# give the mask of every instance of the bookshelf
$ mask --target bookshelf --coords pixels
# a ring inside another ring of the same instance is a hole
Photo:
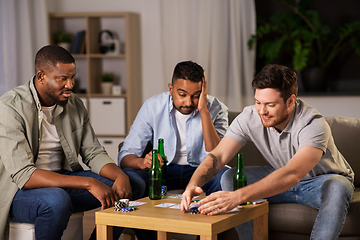
[[[140,36],[140,18],[139,14],[127,12],[81,12],[77,13],[49,13],[49,29],[51,44],[55,44],[54,37],[55,33],[64,30],[71,33],[74,38],[78,32],[85,31],[85,52],[73,54],[77,66],[76,85],[78,92],[76,93],[84,102],[89,112],[90,121],[99,139],[103,143],[113,142],[113,146],[108,148],[116,149],[116,153],[108,154],[114,158],[117,153],[117,146],[126,136],[135,117],[142,104],[141,67]],[[119,50],[115,53],[101,53],[100,48],[99,33],[104,30],[110,30],[119,41]],[[101,89],[101,75],[106,72],[112,72],[115,76],[114,84],[121,86],[122,92],[120,95],[102,94]],[[69,50],[72,51],[73,45]]]

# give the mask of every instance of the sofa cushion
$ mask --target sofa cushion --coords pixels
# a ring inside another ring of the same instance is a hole
[[[269,230],[272,231],[286,232],[295,233],[306,234],[310,234],[316,217],[318,212],[316,209],[309,207],[305,205],[289,203],[283,204],[269,204]]]
[[[285,232],[303,234],[309,235],[310,234],[317,215],[318,214],[318,210],[305,205],[288,203],[289,204],[269,204],[269,230],[272,231]],[[348,210],[348,214],[342,231],[341,236],[360,236],[360,231],[358,219],[360,215],[360,189],[356,189],[355,192],[354,197],[351,202]]]
[[[360,119],[351,118],[335,117],[328,117],[326,119],[328,123],[331,128],[334,141],[338,149],[343,155],[350,165],[355,173],[355,180],[354,184],[356,187],[360,187]]]

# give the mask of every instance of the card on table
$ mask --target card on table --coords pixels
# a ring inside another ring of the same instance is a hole
[[[172,203],[162,203],[154,206],[157,207],[161,207],[165,208],[170,207],[176,204]]]
[[[129,206],[137,206],[142,205],[147,203],[145,202],[131,201],[129,202]]]

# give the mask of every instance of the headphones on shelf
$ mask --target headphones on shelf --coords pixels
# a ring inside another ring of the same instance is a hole
[[[109,53],[113,53],[117,50],[116,47],[116,42],[118,42],[118,40],[117,40],[112,32],[108,30],[102,30],[99,34],[99,39],[100,53],[104,53],[102,54]]]

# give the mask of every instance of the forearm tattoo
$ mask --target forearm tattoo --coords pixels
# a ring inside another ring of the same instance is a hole
[[[205,174],[201,176],[201,180],[205,183],[206,183],[214,177],[219,171],[218,169],[217,171],[217,165],[218,161],[216,157],[211,153],[209,153],[208,156],[212,158],[213,164],[213,166],[207,170]]]

